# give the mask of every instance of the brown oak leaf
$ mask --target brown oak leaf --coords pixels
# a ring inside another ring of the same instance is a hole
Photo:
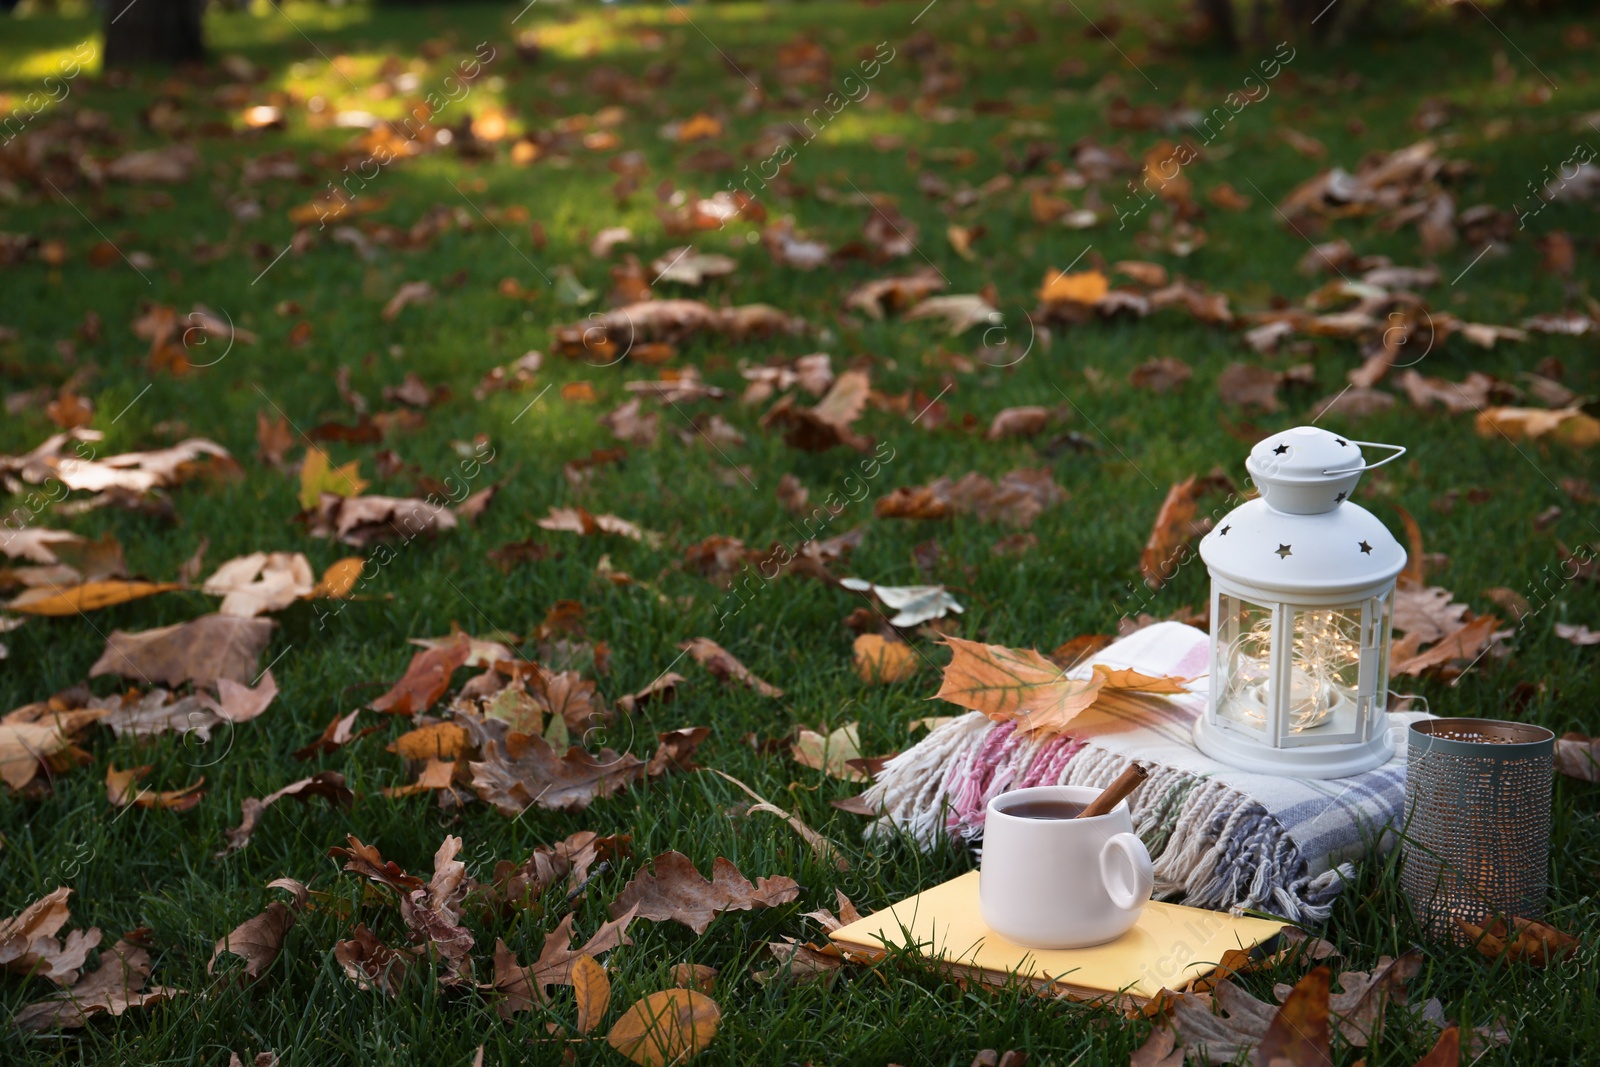
[[[633,911],[641,918],[653,921],[677,921],[701,935],[716,916],[725,912],[777,906],[798,898],[799,884],[785,876],[762,877],[753,886],[729,860],[719,857],[714,861],[712,878],[708,880],[700,874],[688,857],[674,850],[658,855],[651,863],[652,871],[640,871],[621,891],[611,905],[611,915],[616,916]]]

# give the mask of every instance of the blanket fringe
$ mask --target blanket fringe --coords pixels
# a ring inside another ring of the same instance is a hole
[[[1293,839],[1261,804],[1222,783],[1158,764],[1130,799],[1134,828],[1152,854],[1157,897],[1181,897],[1192,906],[1230,911],[1262,910],[1302,924],[1324,922],[1343,883],[1354,875],[1347,862],[1314,877]],[[972,843],[981,838],[983,813],[990,798],[1014,788],[1047,784],[1105,787],[1129,765],[1129,759],[1067,737],[1036,743],[974,711],[938,727],[920,743],[887,763],[865,799],[883,814],[867,830],[869,840],[902,833],[926,849],[945,836]]]

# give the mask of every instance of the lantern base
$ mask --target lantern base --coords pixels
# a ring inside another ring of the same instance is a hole
[[[1302,746],[1278,748],[1243,736],[1236,732],[1210,723],[1204,713],[1194,722],[1193,739],[1199,750],[1214,759],[1245,771],[1265,774],[1313,779],[1335,779],[1359,774],[1384,764],[1394,755],[1395,748],[1388,728],[1382,728],[1367,742]]]

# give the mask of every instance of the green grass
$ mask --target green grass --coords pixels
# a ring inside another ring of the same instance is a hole
[[[1066,148],[1084,136],[1140,154],[1163,135],[1111,128],[1109,100],[1211,108],[1239,85],[1258,57],[1152,48],[1148,27],[1177,24],[1176,4],[1146,4],[1110,48],[1068,4],[1006,5],[912,4],[694,5],[682,22],[664,7],[537,4],[516,26],[537,28],[546,54],[530,67],[512,51],[514,5],[381,9],[300,4],[208,20],[212,44],[268,71],[255,94],[294,93],[287,131],[199,140],[204,172],[153,207],[148,186],[63,187],[74,208],[19,181],[0,228],[66,242],[66,264],[3,267],[0,322],[20,335],[0,349],[7,391],[61,383],[84,368],[106,453],[166,444],[173,420],[233,450],[244,477],[176,489],[172,521],[109,508],[48,524],[120,539],[135,573],[169,579],[205,536],[210,564],[255,550],[301,550],[320,568],[349,553],[295,525],[297,484],[254,460],[255,414],[277,404],[299,427],[352,418],[333,381],[341,365],[373,404],[409,370],[453,390],[419,432],[329,451],[370,477],[380,447],[440,479],[457,463],[451,443],[488,435],[501,492],[481,523],[408,548],[324,630],[306,605],[283,612],[269,653],[282,693],[273,709],[209,750],[92,736],[93,765],[62,776],[43,801],[0,800],[0,915],[64,883],[74,888],[74,925],[152,930],[158,983],[207,993],[61,1037],[0,1040],[0,1061],[205,1064],[275,1048],[286,1065],[464,1064],[482,1043],[489,1063],[558,1062],[544,1024],[573,1017],[569,1000],[502,1024],[488,999],[421,986],[397,1002],[355,990],[329,955],[353,922],[326,909],[303,917],[266,978],[246,990],[214,985],[204,971],[214,941],[265,904],[267,880],[289,874],[361,907],[363,888],[325,855],[352,832],[418,872],[447,832],[462,835],[473,874],[579,829],[633,833],[636,858],[677,847],[706,869],[721,854],[749,875],[790,874],[805,888],[798,906],[721,917],[701,939],[674,925],[638,924],[635,945],[612,956],[618,1004],[661,987],[676,961],[716,965],[724,1026],[702,1063],[965,1065],[979,1048],[1022,1048],[1046,1064],[1121,1062],[1149,1029],[1096,1010],[956,986],[902,964],[851,975],[830,989],[755,983],[762,941],[817,933],[799,912],[832,904],[835,888],[873,911],[969,867],[966,855],[861,846],[861,820],[827,804],[856,791],[742,740],[859,718],[866,752],[902,749],[937,680],[930,669],[900,687],[863,687],[850,666],[849,595],[797,578],[769,584],[720,632],[721,590],[678,566],[685,547],[715,533],[762,545],[795,535],[773,492],[786,471],[824,497],[855,468],[855,454],[792,452],[736,400],[685,406],[689,415],[719,411],[749,437],[728,455],[756,485],[724,486],[721,456],[679,443],[682,414],[662,408],[663,439],[573,491],[560,465],[612,440],[594,420],[650,370],[547,360],[538,385],[590,380],[598,405],[505,393],[474,402],[475,383],[591,309],[559,306],[537,275],[567,264],[592,289],[610,285],[588,242],[604,226],[630,225],[642,261],[676,245],[655,218],[657,183],[709,196],[733,176],[696,173],[656,128],[704,109],[725,114],[733,153],[799,110],[735,111],[746,85],[719,52],[747,65],[776,90],[775,47],[803,31],[833,52],[836,79],[882,40],[898,50],[870,92],[796,155],[798,183],[893,194],[956,294],[994,284],[1017,347],[1040,279],[1092,247],[1081,264],[1153,257],[1254,311],[1317,285],[1293,272],[1307,245],[1267,206],[1318,170],[1276,133],[1286,125],[1321,140],[1339,166],[1419,139],[1410,119],[1425,98],[1448,101],[1447,154],[1474,167],[1455,187],[1461,205],[1513,206],[1541,174],[1600,136],[1579,120],[1600,108],[1591,52],[1563,42],[1571,21],[1458,20],[1393,24],[1369,43],[1298,54],[1267,100],[1244,110],[1190,174],[1199,195],[1226,180],[1255,199],[1247,212],[1206,212],[1207,245],[1182,261],[1136,245],[1141,226],[1073,231],[1036,225],[1016,188],[949,216],[916,188],[920,169],[978,187],[1038,139]],[[808,274],[772,264],[743,221],[694,242],[739,258],[739,272],[694,294],[716,303],[768,302],[810,321],[811,335],[763,342],[691,341],[676,359],[738,394],[738,363],[825,350],[888,393],[948,391],[949,424],[936,431],[872,410],[857,427],[896,448],[868,498],[941,476],[1046,464],[1073,496],[1034,524],[1039,545],[1023,558],[991,555],[999,526],[871,521],[870,502],[850,506],[835,529],[871,523],[849,571],[889,585],[921,581],[911,549],[934,536],[945,551],[936,579],[959,590],[963,636],[1046,649],[1143,609],[1161,615],[1203,602],[1205,574],[1189,566],[1144,605],[1129,597],[1142,544],[1169,483],[1221,465],[1240,478],[1246,445],[1228,434],[1214,384],[1230,361],[1262,362],[1236,336],[1171,313],[1059,331],[1011,369],[948,375],[930,357],[975,346],[928,323],[865,323],[839,309],[855,282],[925,265],[921,254],[880,269],[858,261]],[[611,646],[610,697],[642,687],[673,662],[680,640],[707,633],[788,694],[780,702],[721,686],[697,667],[675,703],[648,705],[623,741],[697,723],[713,727],[700,761],[733,774],[847,848],[848,872],[816,862],[778,822],[729,818],[741,794],[711,774],[681,775],[568,815],[535,811],[511,821],[480,804],[448,815],[426,798],[383,799],[406,771],[383,747],[402,724],[307,765],[288,755],[402,673],[415,637],[463,629],[529,632],[559,598],[581,600],[590,637]],[[375,218],[406,229],[435,203],[465,220],[419,251],[379,248],[371,262],[328,240],[265,269],[294,233],[286,214],[331,180],[352,131],[312,127],[303,101],[397,114],[366,91],[385,56],[400,56],[427,90],[484,39],[499,55],[447,123],[494,102],[536,127],[611,104],[592,76],[606,66],[630,78],[669,60],[676,76],[627,100],[618,136],[650,166],[628,204],[613,203],[608,152],[575,151],[567,169],[438,154],[387,167],[366,192],[389,199]],[[1417,412],[1403,399],[1388,413],[1332,427],[1412,449],[1360,498],[1398,530],[1392,503],[1409,509],[1449,564],[1430,577],[1482,612],[1497,585],[1525,592],[1572,546],[1595,538],[1594,511],[1563,493],[1562,478],[1596,478],[1594,453],[1478,437],[1469,417]],[[1595,788],[1557,780],[1549,917],[1586,942],[1578,959],[1540,973],[1432,945],[1411,993],[1471,1025],[1505,1016],[1515,1040],[1480,1063],[1593,1063],[1600,1030],[1594,889],[1600,858]],[[1457,684],[1418,683],[1437,713],[1501,715],[1595,734],[1600,654],[1556,639],[1552,622],[1600,624],[1593,582],[1567,584],[1513,639],[1510,659],[1482,661]],[[1498,258],[1461,247],[1433,259],[1446,280],[1425,294],[1436,309],[1496,324],[1586,301],[1596,258],[1593,204],[1550,205]],[[213,599],[183,592],[5,634],[0,709],[40,699],[83,678],[110,632],[173,624],[212,609]],[[152,375],[129,325],[144,301],[223,309],[261,341],[189,376]],[[148,73],[119,88],[83,75],[59,109],[104,112],[118,139],[96,155],[161,144],[136,118],[164,89],[180,95],[192,125],[216,117],[215,76]],[[1391,864],[1374,860],[1340,901],[1327,933],[1359,969],[1418,941]],[[1558,359],[1578,393],[1600,394],[1595,339],[1536,336],[1486,352],[1452,337],[1418,367],[1454,381],[1480,369],[1506,379]],[[37,16],[6,24],[0,67],[6,114],[97,27],[88,17]],[[362,798],[349,814],[285,803],[269,811],[247,851],[213,860],[241,802],[320,768],[341,770]],[[1019,403],[1058,407],[1099,449],[1053,456],[957,428]],[[102,783],[107,765],[154,764],[150,784],[172,789],[205,774],[208,796],[193,812],[111,812]],[[663,548],[543,533],[532,525],[549,507],[577,502],[665,533]],[[969,109],[947,124],[918,117],[913,35],[927,32],[948,48],[966,85],[941,102]],[[858,236],[864,210],[816,196],[788,201],[767,190],[762,206],[836,246]],[[1263,434],[1301,422],[1313,400],[1337,391],[1358,356],[1348,341],[1316,343],[1317,390],[1288,394],[1284,412],[1248,417]],[[1363,252],[1421,265],[1415,234],[1355,219],[1330,226]],[[1164,398],[1131,389],[1128,370],[1163,354],[1194,365],[1193,381]],[[287,147],[311,180],[240,187],[242,159]],[[1559,229],[1580,236],[1573,281],[1541,273],[1533,236]],[[532,913],[474,934],[531,958],[552,920]],[[1429,1030],[1394,1024],[1366,1061],[1411,1065],[1432,1044]],[[35,407],[0,421],[0,452],[25,452],[55,429]],[[562,555],[503,575],[485,553],[536,533]],[[632,869],[602,874],[578,906],[579,930],[592,930]],[[388,323],[378,311],[401,282],[426,279],[441,293]],[[156,268],[87,265],[98,231]],[[988,227],[968,263],[943,238],[950,221]],[[7,1013],[46,993],[44,983],[5,977],[0,992]],[[1444,516],[1429,502],[1473,485],[1492,495]],[[483,223],[514,205],[542,224],[549,243],[535,248],[526,222]],[[615,585],[595,573],[601,555],[655,588]],[[1036,43],[1010,43],[1012,10],[1039,27]],[[524,304],[496,293],[506,276],[537,292]],[[89,311],[105,321],[100,341],[72,337]],[[237,222],[226,199],[258,199],[261,216]],[[1250,975],[1258,996],[1294,973]],[[580,1062],[621,1062],[608,1049],[579,1049]],[[1009,100],[1013,114],[972,114],[983,101]],[[423,41],[450,40],[439,59],[417,59]],[[874,148],[875,133],[902,135],[904,151]],[[415,494],[407,474],[370,491]],[[939,160],[956,147],[977,153],[970,167]],[[290,329],[311,322],[311,343],[290,348]],[[1532,519],[1555,504],[1563,517],[1541,530]],[[197,262],[201,239],[224,252]]]

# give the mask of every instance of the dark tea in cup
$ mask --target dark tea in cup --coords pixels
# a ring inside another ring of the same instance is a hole
[[[1085,805],[1065,800],[1041,799],[1020,802],[1002,807],[1001,811],[1008,815],[1020,818],[1042,820],[1066,820],[1077,819]]]

